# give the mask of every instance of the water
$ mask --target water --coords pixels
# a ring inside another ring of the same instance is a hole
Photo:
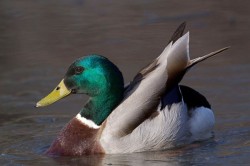
[[[0,165],[117,165],[236,165],[247,165],[250,161],[249,157],[250,153],[250,78],[249,74],[250,68],[249,44],[250,38],[249,30],[250,24],[249,16],[250,12],[249,2],[237,3],[233,1],[182,1],[174,2],[160,0],[118,1],[106,0],[102,1],[92,0],[65,0],[59,1],[53,0],[37,1],[1,0],[0,5],[0,104]],[[126,81],[131,80],[137,71],[143,66],[148,63],[162,51],[176,27],[183,21],[187,21],[187,28],[191,33],[191,40],[190,49],[192,58],[197,57],[225,46],[231,46],[230,50],[193,68],[185,77],[181,83],[192,87],[204,94],[212,105],[216,116],[215,139],[204,142],[193,144],[182,148],[166,151],[128,154],[124,155],[98,155],[79,157],[66,157],[50,158],[43,155],[44,152],[60,130],[82,107],[86,97],[75,95],[58,102],[50,107],[35,109],[34,104],[58,84],[71,62],[77,58],[90,53],[102,54],[112,60],[122,71]]]

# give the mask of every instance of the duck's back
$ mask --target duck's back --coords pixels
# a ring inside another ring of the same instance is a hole
[[[205,97],[196,91],[188,87],[184,86],[176,86],[169,92],[164,95],[159,103],[157,110],[152,114],[142,123],[137,127],[130,133],[122,137],[113,135],[107,131],[110,129],[106,129],[106,130],[101,137],[101,143],[107,153],[126,153],[146,151],[161,150],[172,148],[191,143],[191,142],[210,138],[212,136],[212,132],[214,121],[213,113],[209,107],[210,106]],[[188,98],[187,100],[188,94],[193,94]],[[191,101],[193,100],[202,101],[201,102]]]

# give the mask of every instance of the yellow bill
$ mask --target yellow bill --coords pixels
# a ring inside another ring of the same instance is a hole
[[[72,92],[65,86],[64,82],[64,78],[55,89],[48,95],[42,99],[38,102],[37,101],[36,107],[41,107],[49,105],[69,95]]]

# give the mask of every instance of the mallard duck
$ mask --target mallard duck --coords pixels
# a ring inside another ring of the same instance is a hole
[[[51,93],[36,104],[36,107],[46,106],[55,102],[60,99],[72,94],[84,94],[89,96],[89,100],[76,116],[63,128],[46,153],[49,155],[77,156],[100,153],[105,154],[127,153],[149,151],[163,150],[181,146],[197,141],[201,141],[213,137],[213,129],[215,122],[214,115],[210,105],[205,97],[190,87],[179,85],[179,83],[186,72],[194,65],[214,55],[227,49],[227,47],[198,58],[190,60],[189,53],[189,31],[184,36],[185,22],[178,27],[167,46],[160,55],[155,60],[140,71],[128,85],[124,86],[124,81],[121,71],[108,59],[99,55],[89,55],[78,59],[71,64],[62,80],[59,84]]]

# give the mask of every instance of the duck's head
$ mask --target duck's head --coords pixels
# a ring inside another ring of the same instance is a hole
[[[40,107],[49,105],[71,94],[85,94],[93,98],[99,96],[105,97],[105,95],[109,95],[114,93],[120,96],[122,95],[124,87],[123,77],[121,73],[117,67],[105,57],[97,55],[90,55],[81,58],[73,62],[68,69],[65,76],[56,88],[47,96],[41,100],[36,104],[36,107]]]

